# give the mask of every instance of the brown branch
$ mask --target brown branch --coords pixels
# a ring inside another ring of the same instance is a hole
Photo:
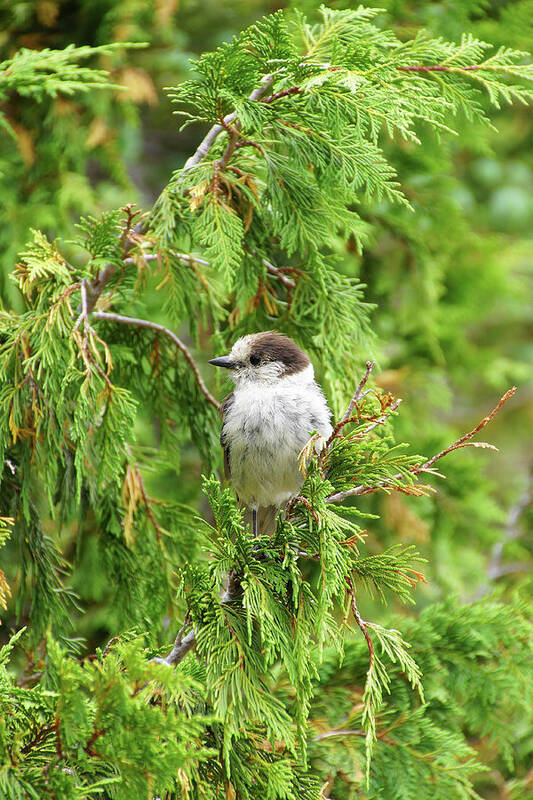
[[[221,406],[209,391],[202,378],[198,368],[187,346],[169,329],[157,323],[148,320],[130,317],[125,316],[113,313],[97,311],[92,314],[93,319],[96,319],[152,329],[169,337],[184,356],[194,374],[198,387],[208,402],[220,413]]]
[[[367,623],[362,618],[357,607],[355,596],[355,589],[352,580],[349,576],[345,576],[345,580],[348,586],[347,592],[350,598],[351,609],[356,623],[364,635],[367,645],[369,653],[369,671],[371,670],[374,664],[374,649],[372,641],[367,629]]]
[[[354,408],[362,395],[362,391],[369,378],[371,372],[375,366],[375,362],[369,360],[366,363],[366,372],[358,385],[342,418],[341,423],[347,421],[351,416]]]
[[[313,137],[313,131],[310,129],[297,124],[287,120],[280,119],[276,119],[276,123],[277,122],[286,126],[305,133]]]
[[[259,151],[261,155],[265,155],[264,148],[256,142],[252,140],[243,140],[241,141],[237,141],[236,146],[235,144],[235,149],[245,147],[249,147],[247,146],[253,147]]]
[[[58,758],[62,759],[63,755],[61,742],[60,735],[60,728],[59,730],[60,722],[59,718],[56,713],[53,726],[55,732],[56,752]]]
[[[107,733],[107,729],[97,729],[95,728],[85,746],[85,751],[89,756],[98,757],[100,754],[95,751],[92,746],[96,741],[99,738]]]
[[[490,422],[502,407],[516,392],[516,387],[512,387],[503,395],[495,408],[473,429],[458,439],[452,444],[422,464],[414,465],[409,472],[414,475],[424,472],[444,477],[431,468],[437,461],[455,450],[468,446],[481,446],[496,449],[485,443],[470,443],[470,439]],[[347,490],[338,492],[328,496],[325,502],[332,503],[341,502],[349,497],[372,493],[384,488],[400,489],[389,481],[404,480],[405,474],[397,473],[388,480],[381,481],[371,486],[358,485]]]
[[[479,65],[456,66],[438,65],[417,65],[397,66],[397,70],[407,72],[442,72],[473,71],[485,68],[483,64]]]
[[[261,259],[268,272],[277,277],[280,281],[288,289],[292,291],[296,288],[296,283],[291,279],[286,277],[281,270],[281,269],[275,266],[265,259]]]
[[[39,729],[32,739],[25,745],[20,749],[20,755],[27,755],[32,749],[34,747],[40,744],[46,737],[55,732],[55,724],[54,724]]]
[[[284,97],[297,94],[302,94],[303,90],[297,86],[295,86],[288,89],[278,92],[267,97],[262,98],[261,102],[270,104]]]
[[[512,387],[501,397],[499,402],[495,408],[472,430],[458,439],[454,443],[431,458],[418,468],[418,472],[424,471],[431,466],[437,461],[470,440],[473,436],[485,427],[494,417],[501,408],[516,392],[516,387]]]

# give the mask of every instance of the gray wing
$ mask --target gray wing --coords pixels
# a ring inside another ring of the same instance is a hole
[[[220,441],[223,450],[224,472],[225,477],[228,481],[231,477],[230,470],[230,446],[224,431],[224,420],[232,405],[234,400],[232,392],[224,398],[221,404],[221,411],[223,422]]]

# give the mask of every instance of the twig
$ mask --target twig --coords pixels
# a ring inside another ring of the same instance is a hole
[[[363,377],[357,387],[343,416],[340,420],[334,427],[332,432],[326,443],[321,455],[321,460],[323,460],[331,448],[334,441],[339,435],[343,427],[357,419],[352,414],[359,400],[368,394],[370,390],[362,391],[376,362],[366,361],[366,371]]]
[[[420,465],[414,465],[409,472],[414,475],[424,472],[440,476],[432,467],[435,462],[455,450],[468,446],[479,446],[495,448],[485,443],[469,443],[470,439],[487,425],[501,408],[516,392],[516,387],[512,387],[503,395],[495,408],[472,430],[458,439],[451,445]],[[348,497],[371,493],[383,488],[398,488],[389,481],[404,480],[405,474],[397,473],[389,479],[378,482],[371,486],[358,485],[347,490],[335,493],[326,497],[326,502],[331,503],[342,502]]]
[[[176,637],[172,651],[165,658],[159,657],[152,658],[152,661],[170,666],[178,664],[187,654],[191,650],[196,646],[196,635],[194,629],[190,631],[184,636],[184,632],[190,624],[190,615],[187,611],[184,622]],[[220,601],[223,604],[230,602],[240,590],[240,586],[238,578],[234,570],[230,570],[228,574],[228,586]]]
[[[371,372],[375,366],[375,362],[369,360],[366,363],[366,371],[355,391],[345,412],[340,422],[344,422],[351,417],[354,408],[361,397],[361,393],[364,387],[367,382]]]
[[[284,90],[263,98],[261,102],[270,104],[284,97],[296,94],[302,94],[303,90],[297,86],[295,86],[288,89]]]
[[[220,412],[221,406],[209,391],[202,378],[198,368],[187,346],[169,329],[157,323],[148,320],[130,317],[108,312],[93,312],[92,317],[96,319],[152,329],[169,337],[183,354],[194,374],[198,387],[207,400],[216,410]]]
[[[464,443],[469,441],[472,437],[486,426],[494,417],[501,408],[516,392],[516,387],[512,387],[501,397],[499,402],[495,408],[472,430],[457,440],[451,445],[434,456],[424,463],[417,471],[424,471],[438,460],[453,451],[463,446]]]
[[[348,736],[352,735],[359,736],[366,736],[366,732],[362,729],[337,729],[328,731],[318,735],[312,739],[314,741],[319,742],[326,739],[337,736]]]
[[[176,636],[172,651],[164,658],[160,657],[156,657],[151,660],[157,663],[163,663],[169,666],[180,662],[190,650],[194,647],[196,642],[194,629],[184,636],[185,632],[190,625],[190,612],[187,610],[183,624]]]
[[[490,66],[480,65],[452,66],[443,65],[443,64],[441,65],[415,65],[397,66],[398,71],[411,72],[452,72],[473,71],[485,68],[490,70]]]
[[[374,664],[374,649],[372,641],[367,629],[367,623],[362,618],[357,607],[355,596],[355,589],[352,580],[349,576],[345,576],[345,580],[348,586],[348,590],[347,591],[350,598],[350,602],[353,615],[356,622],[365,637],[369,653],[369,671],[371,670]]]
[[[281,272],[279,268],[275,266],[265,259],[263,257],[262,261],[268,272],[276,276],[286,287],[288,289],[292,291],[296,288],[296,282],[288,278]]]
[[[276,276],[285,287],[290,291],[296,290],[296,282],[284,275],[283,270],[284,268],[277,267],[263,257],[262,262],[269,273]],[[170,251],[173,256],[178,259],[192,264],[197,263],[207,267],[210,266],[210,262],[204,258],[198,256],[174,251]]]

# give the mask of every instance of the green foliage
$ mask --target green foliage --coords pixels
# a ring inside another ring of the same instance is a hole
[[[503,534],[525,564],[530,556],[517,528],[528,497],[502,534],[502,513],[473,459],[450,461],[448,491],[435,503],[428,496],[436,470],[413,452],[438,452],[463,431],[433,412],[445,404],[448,378],[466,387],[474,375],[500,388],[490,343],[474,346],[462,334],[508,286],[495,242],[467,219],[455,194],[463,185],[457,176],[466,139],[477,155],[496,141],[491,108],[531,99],[531,70],[518,32],[504,41],[478,2],[465,4],[458,22],[442,3],[434,21],[424,5],[427,31],[412,23],[410,6],[399,3],[392,20],[376,8],[320,8],[311,0],[267,16],[195,60],[186,80],[168,92],[186,123],[215,125],[194,153],[177,164],[151,210],[141,214],[125,195],[127,158],[100,127],[118,124],[112,98],[91,101],[106,80],[101,67],[80,67],[77,60],[94,56],[113,73],[122,62],[109,46],[19,51],[1,66],[4,109],[35,96],[49,110],[55,146],[36,152],[33,182],[52,161],[61,182],[68,171],[81,175],[77,234],[70,225],[71,202],[37,216],[12,274],[17,294],[6,294],[0,317],[0,510],[0,542],[6,566],[0,573],[0,602],[9,628],[21,628],[0,653],[0,793],[8,798],[145,797],[227,799],[409,798],[423,796],[429,784],[436,799],[489,796],[497,772],[510,797],[528,791],[526,763],[531,753],[532,627],[525,603],[437,601],[456,581],[465,598],[481,583],[483,553]],[[273,327],[295,338],[313,359],[338,422],[328,444],[312,439],[302,453],[303,491],[278,518],[275,536],[253,538],[231,489],[220,487],[218,387],[204,377],[204,358],[224,352],[239,335]],[[112,203],[90,196],[86,153],[64,121],[60,96],[82,94],[87,102],[79,130],[106,141],[97,155],[116,183]],[[0,168],[14,188],[3,225],[8,230],[24,188],[13,143]],[[141,37],[143,12],[126,4],[103,13],[103,27],[132,18],[133,39]],[[375,352],[389,370],[358,390],[341,418],[366,362]],[[392,392],[408,384],[413,394],[399,416]],[[512,354],[502,372],[519,374],[520,358]],[[437,578],[426,590],[421,563]],[[479,18],[479,32],[469,31],[470,14]],[[164,2],[144,13],[166,15]],[[57,197],[43,177],[44,198]],[[20,151],[25,132],[13,128]],[[181,625],[173,653],[169,641]]]
[[[58,94],[70,95],[80,91],[86,92],[92,89],[109,87],[107,71],[85,67],[81,67],[77,61],[100,54],[109,54],[118,48],[126,46],[135,47],[131,43],[127,45],[119,44],[107,45],[103,47],[76,47],[72,45],[59,52],[47,49],[37,51],[24,48],[16,52],[12,58],[0,63],[2,72],[1,99],[5,99],[7,93],[14,90],[21,95],[33,97],[39,102],[45,94],[55,98]]]

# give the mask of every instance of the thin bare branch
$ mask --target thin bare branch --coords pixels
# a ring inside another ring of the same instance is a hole
[[[494,417],[501,408],[516,392],[516,387],[512,387],[501,397],[499,402],[495,408],[473,429],[458,439],[454,443],[431,458],[417,469],[418,472],[424,471],[431,466],[437,461],[470,440],[473,436],[485,427]]]
[[[348,586],[347,592],[350,598],[351,609],[356,623],[364,635],[367,645],[369,653],[369,670],[372,669],[374,662],[374,649],[372,641],[367,629],[367,623],[362,619],[357,606],[355,598],[355,591],[352,579],[348,576],[345,576],[345,580]]]
[[[512,387],[503,395],[495,408],[473,429],[458,439],[451,445],[423,463],[412,467],[409,473],[416,475],[423,472],[443,477],[432,468],[434,463],[451,452],[466,446],[491,446],[484,443],[469,443],[470,439],[490,422],[502,407],[516,392],[516,387]],[[405,480],[406,476],[398,472],[391,479],[378,482],[370,486],[358,485],[346,490],[329,495],[325,502],[332,503],[342,502],[349,497],[372,493],[384,488],[392,489],[399,488],[390,482],[392,481]]]
[[[333,737],[340,736],[361,736],[366,737],[366,732],[362,729],[334,729],[336,730],[327,731],[314,737],[313,740],[319,742],[326,739]]]
[[[263,257],[262,261],[268,272],[276,276],[286,287],[288,289],[292,291],[296,288],[296,283],[292,280],[283,274],[283,273],[279,268],[275,266],[265,259]]]
[[[108,312],[97,311],[92,314],[93,319],[97,319],[105,321],[147,328],[151,329],[163,334],[171,339],[176,346],[183,354],[194,374],[198,387],[208,402],[220,413],[221,406],[209,391],[203,380],[198,368],[189,350],[182,340],[177,337],[171,330],[157,323],[148,320],[130,317]]]
[[[351,417],[354,408],[359,399],[361,399],[361,393],[376,363],[370,360],[366,362],[366,371],[355,391],[346,410],[340,422],[344,422]]]
[[[176,637],[176,639],[172,650],[166,658],[156,657],[152,660],[157,663],[161,663],[170,666],[177,664],[196,646],[196,636],[193,628],[187,635],[183,637],[184,625]]]

